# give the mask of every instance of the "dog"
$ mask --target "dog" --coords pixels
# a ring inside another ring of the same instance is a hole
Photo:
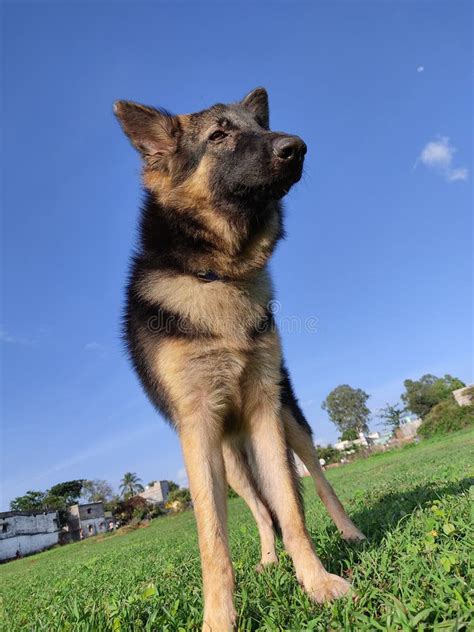
[[[307,147],[301,137],[270,130],[267,90],[258,87],[237,104],[218,104],[197,113],[176,116],[159,109],[127,101],[116,101],[114,110],[122,128],[143,159],[143,181],[146,195],[141,212],[138,247],[133,257],[127,291],[124,334],[131,361],[149,399],[176,430],[181,442],[198,529],[203,579],[204,603],[203,630],[217,632],[233,631],[237,621],[233,602],[234,578],[227,537],[226,516],[227,484],[246,501],[257,523],[261,544],[260,568],[277,562],[273,524],[278,523],[286,550],[291,557],[299,583],[313,601],[323,603],[348,594],[351,585],[339,576],[327,572],[316,554],[305,526],[292,452],[300,457],[314,480],[318,494],[345,540],[359,540],[365,537],[351,521],[323,473],[312,440],[312,431],[298,404],[283,359],[279,334],[271,310],[273,291],[267,264],[284,231],[281,199],[301,177]]]

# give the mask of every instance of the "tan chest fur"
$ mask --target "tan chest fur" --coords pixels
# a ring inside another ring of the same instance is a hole
[[[138,291],[144,299],[179,316],[195,328],[219,338],[223,343],[233,347],[249,348],[249,334],[260,323],[267,313],[269,303],[272,296],[272,290],[270,278],[266,270],[260,270],[249,280],[234,282],[215,281],[210,284],[188,275],[177,275],[159,271],[150,273],[141,281]]]
[[[238,284],[216,281],[208,284],[189,276],[179,276],[158,272],[149,273],[139,286],[139,293],[148,301],[184,318],[194,327],[213,336],[182,337],[166,337],[157,344],[153,338],[143,332],[142,344],[151,370],[165,389],[177,421],[192,414],[214,414],[219,418],[225,410],[241,411],[251,383],[270,382],[273,388],[279,379],[280,353],[278,334],[274,331],[255,338],[252,333],[268,312],[268,305],[272,295],[270,278],[266,271],[261,271],[252,279]],[[242,387],[248,380],[249,388]]]

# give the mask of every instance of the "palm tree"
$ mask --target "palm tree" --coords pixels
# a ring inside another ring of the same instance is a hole
[[[128,472],[124,474],[124,475],[120,485],[120,491],[124,497],[130,497],[144,490],[141,480],[136,473]]]

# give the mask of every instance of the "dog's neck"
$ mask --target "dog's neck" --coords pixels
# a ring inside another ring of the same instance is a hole
[[[140,246],[139,257],[144,258],[149,266],[158,269],[168,269],[191,274],[232,280],[245,278],[264,268],[274,249],[277,242],[283,235],[281,206],[279,202],[269,201],[246,203],[239,199],[232,203],[228,201],[198,208],[176,208],[163,204],[154,193],[148,191],[143,205],[140,226]]]

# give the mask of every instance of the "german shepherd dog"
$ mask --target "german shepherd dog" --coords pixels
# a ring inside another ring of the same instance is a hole
[[[127,101],[117,101],[114,109],[124,131],[143,159],[143,179],[146,197],[141,213],[139,246],[133,258],[127,293],[125,336],[132,363],[150,400],[175,428],[181,440],[198,529],[205,604],[203,630],[217,632],[233,631],[237,619],[233,603],[234,578],[227,537],[226,514],[227,485],[231,486],[247,503],[257,523],[261,542],[261,567],[277,562],[274,543],[273,518],[279,523],[285,548],[292,559],[299,583],[314,602],[320,603],[344,596],[351,588],[343,578],[327,572],[317,556],[305,526],[292,455],[294,451],[305,464],[332,519],[345,539],[364,539],[363,534],[352,523],[322,471],[312,440],[312,432],[298,405],[283,360],[279,335],[270,308],[273,291],[267,264],[279,239],[283,236],[281,199],[300,178],[307,146],[300,137],[270,130],[267,91],[258,87],[237,104],[218,104],[198,113],[175,116],[158,109]]]

